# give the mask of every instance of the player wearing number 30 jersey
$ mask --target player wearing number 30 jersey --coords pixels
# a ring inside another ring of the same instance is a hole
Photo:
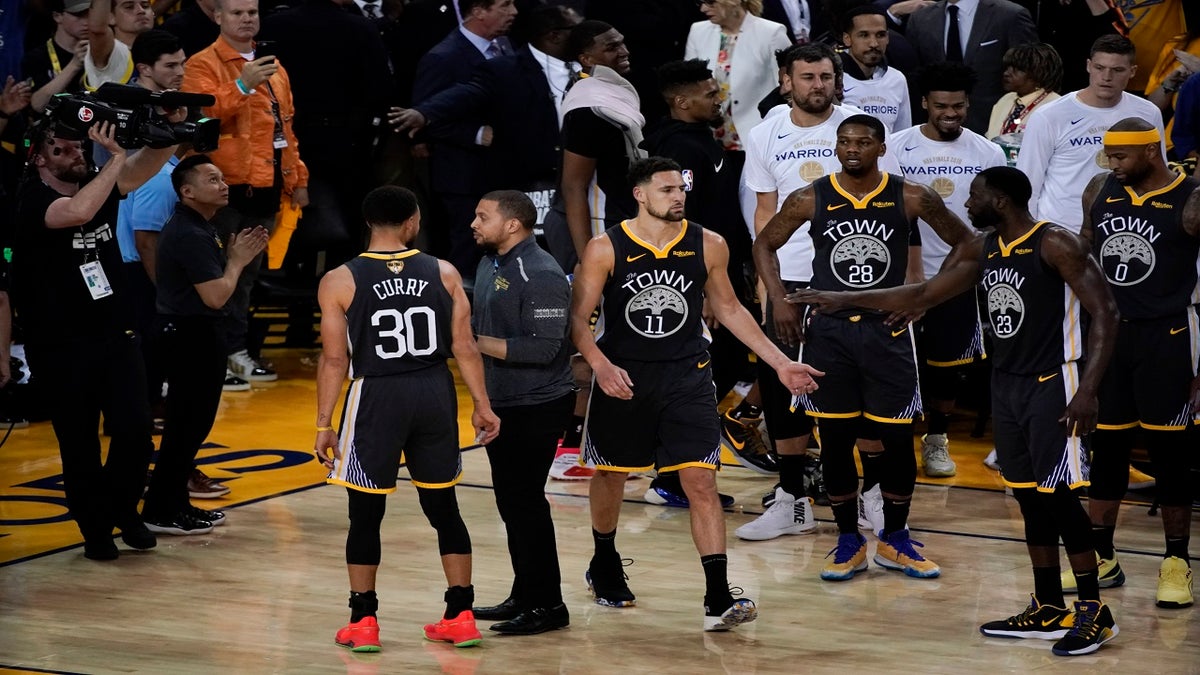
[[[350,580],[351,623],[336,633],[335,642],[356,651],[380,651],[375,580],[381,556],[380,529],[387,493],[395,491],[402,452],[426,518],[437,532],[442,565],[448,584],[444,617],[424,628],[425,638],[469,647],[482,640],[472,615],[471,544],[453,491],[461,473],[455,383],[446,362],[452,354],[475,405],[471,423],[478,432],[477,443],[495,439],[501,425],[490,406],[484,382],[482,360],[470,328],[470,309],[459,275],[450,264],[407,247],[419,231],[420,215],[414,194],[403,188],[386,186],[373,190],[363,202],[363,214],[371,233],[367,252],[324,276],[320,288],[322,353],[318,370],[315,453],[329,472],[327,482],[348,487],[350,528],[345,547]],[[334,408],[348,371],[353,378],[345,398],[338,432],[332,425]]]

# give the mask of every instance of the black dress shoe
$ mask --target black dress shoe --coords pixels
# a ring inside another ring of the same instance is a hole
[[[555,607],[549,608],[537,608],[523,612],[510,620],[490,626],[490,630],[501,634],[518,635],[531,635],[569,627],[569,614],[565,604],[560,604]]]
[[[119,552],[111,536],[106,537],[102,536],[89,540],[85,540],[84,547],[84,555],[86,559],[101,561],[105,561],[116,560],[119,556]]]
[[[139,518],[136,522],[127,523],[120,526],[121,532],[121,539],[126,545],[134,549],[141,550],[146,550],[154,548],[157,540],[155,534],[149,530]]]
[[[516,617],[521,613],[516,602],[511,596],[500,603],[493,606],[477,607],[473,608],[473,613],[476,619],[503,621],[507,621]]]

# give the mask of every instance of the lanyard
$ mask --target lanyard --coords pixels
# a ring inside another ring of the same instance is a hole
[[[46,45],[52,69],[54,74],[58,75],[62,70],[55,46],[52,38],[47,40]]]

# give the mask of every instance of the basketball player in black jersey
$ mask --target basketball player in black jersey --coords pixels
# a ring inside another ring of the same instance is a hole
[[[1116,304],[1085,240],[1054,224],[1034,220],[1027,210],[1032,188],[1024,174],[1010,167],[992,167],[981,172],[972,183],[966,207],[975,228],[995,229],[952,250],[938,275],[923,283],[886,290],[850,292],[800,291],[788,300],[818,305],[821,312],[835,312],[847,307],[868,307],[895,312],[919,312],[962,293],[978,282],[986,292],[989,319],[995,336],[992,388],[994,435],[1004,481],[1021,507],[1036,589],[1031,603],[1023,613],[981,626],[981,633],[994,637],[1055,639],[1054,654],[1077,655],[1093,652],[1119,632],[1109,607],[1100,602],[1096,560],[1086,515],[1075,489],[1088,484],[1088,470],[1081,440],[1095,429],[1098,409],[1097,393],[1102,375],[1112,355],[1117,319]],[[1072,611],[1066,608],[1060,579],[1058,541],[1066,548],[1080,596]],[[1084,322],[1090,316],[1084,364]]]
[[[375,578],[381,558],[380,529],[387,494],[395,491],[402,451],[423,511],[437,532],[443,570],[448,583],[446,611],[441,621],[424,627],[426,639],[470,647],[482,640],[472,613],[471,548],[469,535],[460,515],[454,489],[461,474],[455,385],[446,361],[452,355],[474,402],[472,424],[478,432],[477,443],[489,442],[499,433],[499,420],[492,411],[484,383],[482,360],[470,328],[470,308],[457,271],[448,263],[408,247],[421,226],[416,197],[406,189],[386,185],[370,192],[363,202],[363,215],[371,233],[368,251],[325,275],[320,286],[322,351],[318,373],[315,453],[330,471],[327,482],[348,487],[350,527],[345,550],[350,581],[351,622],[337,633],[336,642],[355,651],[380,651]],[[334,409],[349,368],[351,379],[337,432],[332,425]]]
[[[685,185],[680,166],[672,160],[656,157],[635,162],[628,173],[640,214],[589,241],[573,286],[572,336],[581,355],[592,367],[594,376],[582,457],[598,468],[590,487],[590,507],[595,549],[586,577],[598,604],[617,607],[632,606],[636,600],[625,582],[615,537],[627,473],[651,469],[677,470],[690,504],[691,529],[706,577],[704,630],[719,631],[756,619],[757,610],[752,600],[733,597],[728,584],[724,521],[714,475],[720,461],[720,431],[708,345],[710,340],[700,312],[705,298],[719,321],[778,372],[781,380],[794,395],[814,391],[820,371],[790,360],[769,341],[733,292],[727,274],[728,249],[719,234],[684,219]],[[594,336],[587,320],[598,304],[603,311]]]
[[[884,449],[878,463],[885,521],[875,559],[876,563],[920,579],[939,576],[940,568],[917,552],[906,525],[916,478],[912,425],[921,410],[913,337],[909,325],[885,326],[885,314],[852,309],[810,318],[800,359],[831,374],[820,393],[799,398],[808,415],[817,418],[821,431],[824,478],[840,536],[831,561],[820,574],[824,580],[845,581],[866,568],[866,539],[858,533],[858,477],[852,454],[856,438],[880,438]],[[779,262],[775,252],[807,221],[813,221],[810,230],[815,250],[812,289],[829,291],[895,287],[904,284],[911,234],[920,216],[950,245],[959,249],[971,239],[971,233],[931,188],[880,171],[876,161],[886,150],[883,124],[869,115],[853,115],[838,126],[836,148],[842,170],[792,193],[753,245],[756,264],[773,302],[784,303],[784,289],[779,280]]]
[[[1200,242],[1200,181],[1176,173],[1166,166],[1157,129],[1141,119],[1128,118],[1113,125],[1103,141],[1111,172],[1096,175],[1085,190],[1082,236],[1090,240],[1116,300],[1121,316],[1113,359],[1100,384],[1098,425],[1090,444],[1092,455],[1089,507],[1102,587],[1120,585],[1125,580],[1114,551],[1113,537],[1120,503],[1127,489],[1130,454],[1139,432],[1154,467],[1167,551],[1160,568],[1157,596],[1158,607],[1188,607],[1193,601],[1188,546],[1192,509],[1191,464],[1196,441],[1193,421],[1200,406],[1200,380],[1197,376],[1198,323],[1195,305],[1198,301],[1196,265]]]

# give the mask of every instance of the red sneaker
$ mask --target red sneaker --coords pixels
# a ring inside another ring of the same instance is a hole
[[[349,648],[352,652],[378,652],[382,650],[379,640],[379,627],[375,616],[367,616],[357,622],[349,624],[338,631],[335,637],[335,641],[338,645]]]
[[[482,642],[482,637],[476,626],[472,610],[465,610],[451,620],[443,619],[434,624],[424,625],[424,635],[427,640],[434,641],[450,642],[456,647],[468,647],[477,645]]]

